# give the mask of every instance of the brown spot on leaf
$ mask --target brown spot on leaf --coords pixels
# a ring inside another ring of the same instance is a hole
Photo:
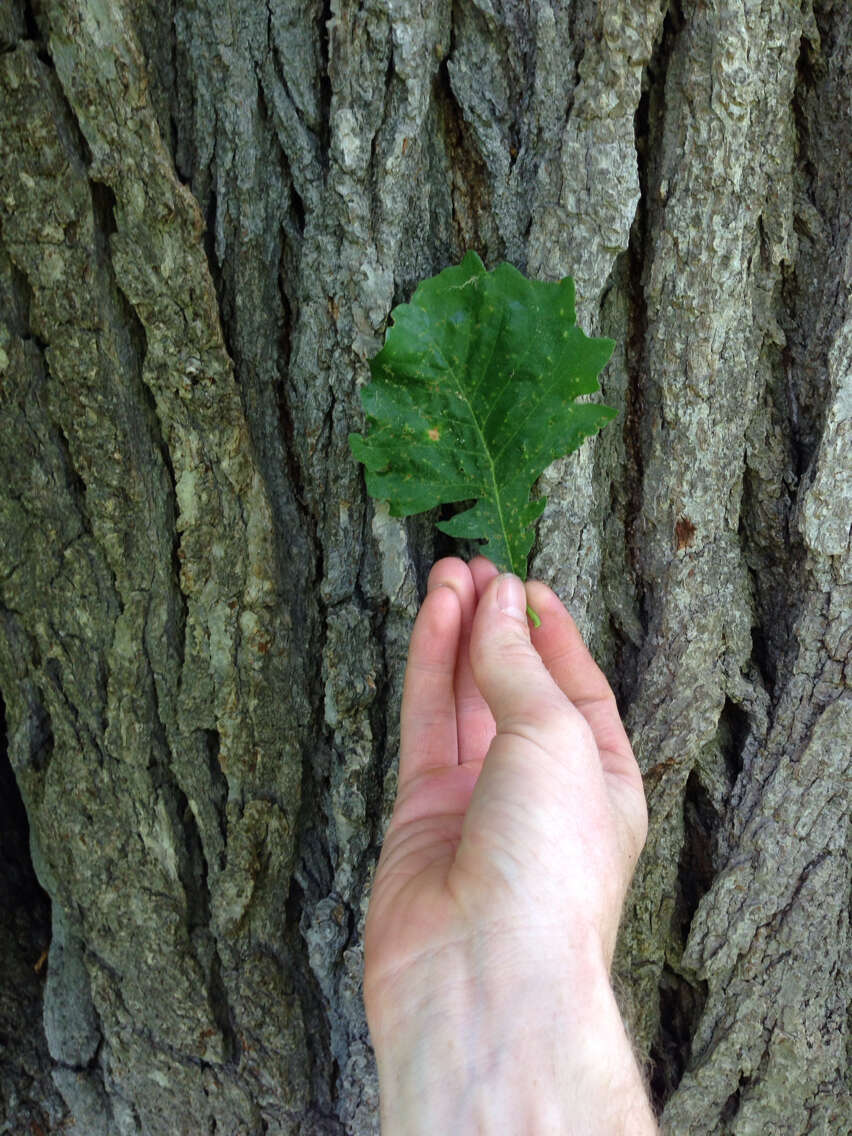
[[[433,441],[437,442],[440,438],[440,431],[435,427],[428,430],[428,437]]]
[[[687,516],[683,516],[677,519],[675,527],[676,547],[678,551],[682,550],[691,546],[696,532],[696,527]]]

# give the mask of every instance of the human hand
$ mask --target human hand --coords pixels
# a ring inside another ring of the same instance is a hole
[[[375,876],[366,928],[364,997],[379,1065],[384,1127],[399,1132],[446,1131],[622,1131],[615,1113],[594,1112],[599,1074],[610,1087],[615,1074],[625,1091],[600,1107],[626,1107],[624,1132],[653,1132],[654,1124],[608,983],[621,906],[645,837],[647,818],[640,774],[607,681],[589,654],[571,617],[549,587],[502,575],[483,557],[467,565],[453,558],[436,563],[413,631],[403,697],[398,797]],[[519,1060],[539,1071],[537,1096],[506,1092],[517,1079]],[[527,602],[541,616],[542,626],[530,632],[524,612]],[[496,1068],[504,1069],[499,1091],[493,1082]]]

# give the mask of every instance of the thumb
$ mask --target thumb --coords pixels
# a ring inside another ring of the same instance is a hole
[[[525,736],[540,745],[558,744],[565,726],[565,715],[572,716],[573,708],[560,689],[532,644],[525,610],[527,603],[525,587],[518,577],[511,574],[502,574],[492,580],[478,603],[471,632],[470,657],[474,678],[493,715],[498,733],[513,733]]]

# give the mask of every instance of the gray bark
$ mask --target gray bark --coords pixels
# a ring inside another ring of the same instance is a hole
[[[0,10],[0,689],[5,716],[0,895],[0,1132],[362,1134],[377,1132],[377,1085],[360,994],[361,936],[369,883],[394,791],[398,703],[408,636],[431,560],[452,549],[426,517],[400,522],[367,497],[346,436],[363,425],[358,394],[394,303],[469,248],[545,279],[575,276],[582,326],[619,342],[602,382],[617,424],[541,478],[548,499],[531,568],[567,601],[615,686],[646,781],[652,828],[625,913],[616,966],[618,989],[664,1123],[673,1133],[791,1134],[852,1132],[846,1081],[850,960],[848,847],[852,343],[848,177],[852,128],[852,16],[845,0],[716,0],[680,6],[643,0],[477,0],[467,3],[166,0],[14,0]]]

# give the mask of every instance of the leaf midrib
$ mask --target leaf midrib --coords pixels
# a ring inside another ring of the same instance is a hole
[[[506,322],[507,312],[504,306],[500,316],[500,325],[492,341],[490,354],[487,362],[482,368],[480,378],[469,395],[455,368],[436,343],[431,344],[432,350],[442,358],[447,371],[452,375],[462,399],[467,408],[489,466],[493,491],[493,497],[497,510],[501,533],[506,553],[506,560],[511,571],[515,570],[503,512],[501,499],[496,476],[496,468],[471,400],[485,382],[496,350],[497,344]],[[512,381],[510,377],[503,389]]]
[[[503,515],[502,504],[496,476],[496,468],[475,411],[462,383],[458,383],[458,378],[455,371],[451,368],[452,373],[464,402],[467,407],[489,465],[493,490],[493,495],[497,510],[500,524],[500,528],[506,552],[506,557],[510,570],[514,571],[514,565]]]

